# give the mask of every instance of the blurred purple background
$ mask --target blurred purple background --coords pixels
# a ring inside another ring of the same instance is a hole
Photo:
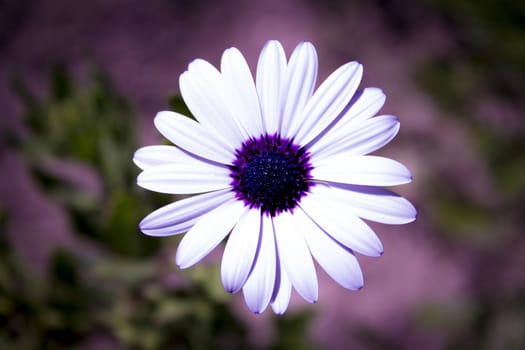
[[[353,59],[364,64],[364,79],[360,87],[373,86],[383,88],[388,99],[381,113],[395,114],[402,121],[398,138],[377,154],[389,156],[406,164],[413,171],[414,183],[394,189],[414,203],[419,211],[417,222],[402,226],[372,225],[384,243],[385,253],[379,260],[359,256],[365,275],[365,288],[358,292],[345,291],[321,272],[320,299],[317,305],[308,305],[294,294],[290,312],[309,307],[315,315],[310,332],[322,349],[359,348],[350,330],[363,324],[383,334],[386,339],[404,339],[400,343],[411,349],[441,349],[451,333],[413,328],[413,312],[422,304],[450,304],[469,299],[485,288],[523,288],[525,247],[523,240],[512,240],[511,251],[503,254],[503,246],[494,251],[487,248],[510,232],[522,232],[521,222],[507,221],[508,226],[490,226],[473,235],[450,240],[454,232],[445,232],[446,226],[437,225],[436,203],[431,196],[442,189],[458,189],[475,203],[500,203],[505,202],[473,140],[470,125],[450,116],[457,112],[446,109],[418,84],[416,76],[421,66],[437,57],[447,57],[454,52],[460,61],[463,47],[453,26],[428,2],[378,0],[369,3],[353,1],[279,0],[254,0],[195,1],[185,0],[119,1],[7,0],[0,3],[0,127],[4,136],[11,132],[24,133],[20,105],[10,89],[9,78],[15,75],[21,78],[41,95],[46,93],[50,67],[58,62],[64,64],[81,78],[92,61],[99,64],[115,82],[118,91],[128,98],[139,115],[142,145],[157,143],[161,136],[154,130],[152,119],[157,111],[168,108],[168,95],[178,91],[178,77],[193,58],[203,58],[217,65],[224,49],[234,45],[242,51],[254,71],[260,49],[268,39],[279,39],[289,55],[299,41],[312,41],[319,52],[319,82],[339,66]],[[9,215],[8,238],[21,258],[42,274],[48,254],[55,246],[75,244],[66,221],[59,209],[43,197],[40,191],[31,181],[24,164],[16,152],[3,149],[0,153],[0,166],[3,173],[0,188],[0,202]],[[513,102],[489,92],[469,106],[478,117],[474,122],[508,133],[523,132],[523,119]],[[271,333],[264,325],[274,316],[269,311],[261,316],[249,315],[239,294],[230,298],[251,325],[255,337]],[[80,176],[90,186],[95,186],[84,173]],[[479,260],[497,259],[482,267]]]

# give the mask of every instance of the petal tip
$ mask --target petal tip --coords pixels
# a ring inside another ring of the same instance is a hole
[[[180,269],[185,269],[191,266],[192,265],[188,263],[187,259],[184,259],[182,258],[180,253],[177,253],[175,259],[175,263],[178,267]]]
[[[162,125],[162,124],[166,123],[168,119],[172,117],[174,113],[170,111],[158,111],[154,118],[154,125],[159,131]]]
[[[300,50],[305,49],[310,51],[316,54],[316,50],[315,47],[312,42],[305,40],[303,41],[302,41],[296,46],[296,50]]]
[[[138,226],[141,231],[148,230],[147,224],[149,220],[148,221],[148,216],[147,216],[140,221]]]
[[[188,264],[184,264],[186,265],[182,264],[176,264],[179,269],[183,270],[188,268],[191,266]]]
[[[145,179],[144,179],[147,174],[145,174],[145,170],[142,171],[142,172],[137,175],[136,182],[137,185],[143,188],[146,188],[144,183]]]
[[[223,281],[223,287],[225,291],[231,294],[235,294],[242,288],[242,284],[241,286],[236,286],[231,283],[227,283]]]
[[[233,55],[239,55],[243,57],[244,57],[240,51],[235,47],[229,47],[223,52],[222,59],[229,58]],[[221,70],[222,72],[222,69]]]
[[[193,70],[199,65],[205,62],[204,60],[200,58],[195,58],[197,59],[193,59],[188,65],[188,70],[184,72],[181,76],[183,75],[189,71]]]
[[[279,41],[275,39],[271,39],[266,42],[265,47],[274,46],[280,46],[278,47],[282,46],[280,42]]]

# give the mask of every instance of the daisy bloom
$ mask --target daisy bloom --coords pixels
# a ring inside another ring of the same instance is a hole
[[[270,303],[274,313],[281,314],[288,308],[292,287],[307,301],[313,303],[318,300],[318,281],[314,261],[345,289],[357,290],[363,287],[363,275],[354,253],[375,257],[383,254],[383,245],[365,220],[388,224],[405,224],[415,220],[416,210],[406,199],[382,187],[410,183],[411,172],[399,162],[370,154],[391,141],[399,130],[399,120],[393,115],[375,115],[384,104],[385,94],[378,88],[357,89],[364,69],[357,61],[340,66],[315,90],[318,62],[315,47],[309,42],[299,43],[288,61],[279,41],[269,41],[263,48],[258,61],[255,82],[244,56],[235,48],[229,48],[222,55],[220,71],[205,60],[195,59],[180,77],[180,93],[196,120],[172,111],[159,111],[154,120],[156,129],[176,146],[160,145],[143,147],[134,154],[134,161],[142,170],[137,179],[138,185],[149,190],[176,195],[192,195],[154,211],[141,221],[140,228],[145,235],[166,236],[186,233],[177,248],[176,263],[181,269],[194,266],[227,237],[221,264],[221,281],[227,292],[235,293],[242,289],[247,306],[253,313],[262,313]]]

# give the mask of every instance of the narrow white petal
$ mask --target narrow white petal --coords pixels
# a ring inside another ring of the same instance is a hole
[[[390,186],[404,184],[411,182],[412,176],[409,170],[402,164],[394,160],[387,158],[375,156],[343,156],[335,155],[313,163],[314,168],[311,173],[312,177],[316,180],[342,183],[358,185],[379,186]]]
[[[313,256],[322,268],[338,283],[345,288],[352,290],[357,290],[363,288],[363,276],[362,271],[356,258],[352,251],[338,243],[321,229],[301,210],[297,210],[294,215],[305,218],[301,219],[306,225],[302,227],[304,237]]]
[[[362,77],[363,70],[362,65],[356,62],[351,62],[342,66],[332,73],[321,85],[316,91],[305,107],[299,118],[294,118],[291,127],[291,133],[295,135],[295,141],[299,144],[306,145],[328,127],[339,115],[346,106],[357,89]]]
[[[216,131],[216,135],[225,141],[227,147],[232,150],[240,146],[244,138],[225,100],[224,95],[225,87],[220,72],[208,62],[201,59],[197,59],[190,63],[188,70],[181,75],[179,82],[181,94],[190,111],[200,123]]]
[[[274,290],[274,296],[272,297],[271,306],[274,313],[280,315],[284,314],[288,307],[290,301],[292,285],[286,272],[282,266],[282,262],[279,265],[277,280],[277,283]]]
[[[248,279],[244,285],[243,290],[244,299],[249,309],[255,313],[261,313],[265,310],[269,303],[274,289],[276,273],[276,253],[274,231],[271,218],[263,214],[262,218],[261,239],[255,263]]]
[[[169,163],[175,163],[179,164],[186,163],[191,163],[195,161],[191,156],[176,147],[167,145],[155,145],[143,147],[137,150],[134,155],[133,160],[136,165],[143,170],[156,166]]]
[[[387,97],[381,89],[370,87],[356,93],[353,98],[348,109],[344,113],[337,127],[339,127],[346,123],[353,122],[359,122],[375,116],[378,111],[382,108]]]
[[[201,218],[188,232],[181,241],[178,247],[176,255],[176,264],[182,269],[187,268],[197,263],[203,258],[221,242],[231,230],[241,215],[248,210],[241,201],[231,200],[208,213]]]
[[[154,120],[155,125],[160,132],[169,140],[177,146],[190,153],[208,160],[225,164],[230,164],[234,157],[232,152],[228,149],[222,146],[222,141],[215,136],[215,132],[207,129],[197,122],[183,115],[174,112],[166,111],[162,111],[157,114]]]
[[[201,216],[216,208],[220,205],[234,199],[234,195],[229,189],[202,194],[179,200],[156,210],[148,215],[140,222],[139,227],[144,234],[152,236],[166,236],[178,234],[186,232],[199,220]]]
[[[312,258],[310,252],[302,234],[302,226],[299,219],[296,219],[292,213],[284,212],[274,218],[275,233],[279,258],[293,286],[302,297],[309,302],[316,302],[318,298],[318,285],[316,273]]]
[[[383,251],[383,247],[378,237],[368,225],[359,218],[351,214],[346,210],[346,206],[336,206],[331,203],[328,198],[323,197],[315,193],[312,193],[302,198],[300,206],[311,219],[333,238],[345,246],[355,251],[368,256],[380,256]]]
[[[211,191],[228,188],[232,180],[229,176],[230,172],[227,168],[199,161],[196,161],[192,164],[165,164],[146,169],[137,176],[137,184],[142,187],[149,190],[163,193],[176,194],[191,194]]]
[[[242,288],[247,279],[252,267],[255,258],[260,237],[261,215],[260,211],[255,209],[250,209],[242,216],[230,235],[224,251],[221,266],[221,279],[225,290],[231,293],[235,293]]]
[[[224,52],[221,61],[221,71],[225,87],[224,95],[230,109],[242,128],[246,132],[246,136],[259,137],[264,131],[257,93],[254,81],[247,63],[243,56],[237,48],[230,48]]]
[[[413,205],[406,199],[388,190],[382,188],[370,186],[360,186],[340,184],[327,185],[319,184],[311,188],[311,193],[326,199],[335,206],[343,207],[350,213],[367,220],[388,224],[404,224],[412,222],[416,219],[417,212]]]
[[[385,101],[386,97],[382,90],[377,88],[366,88],[363,90],[359,91],[355,94],[344,112],[342,117],[337,121],[333,127],[327,131],[323,137],[315,139],[309,146],[310,152],[314,153],[321,149],[328,148],[331,146],[333,140],[343,139],[356,128],[356,125],[360,125],[360,123],[375,116],[377,112],[381,109]]]
[[[371,153],[389,143],[396,135],[399,130],[400,123],[396,117],[391,115],[384,115],[365,120],[359,123],[351,123],[354,127],[344,134],[340,132],[325,135],[326,140],[322,143],[320,142],[314,145],[310,150],[312,154],[312,161],[321,160],[336,154],[348,156],[362,155]]]
[[[291,126],[301,114],[306,104],[312,95],[316,82],[318,65],[317,54],[313,45],[308,42],[303,42],[297,46],[292,55],[286,69],[285,78],[281,95],[282,103],[282,111],[280,123],[281,132],[281,136],[290,137],[294,136],[291,130]]]
[[[284,50],[280,43],[276,40],[272,40],[265,45],[260,55],[257,67],[256,84],[265,130],[269,134],[275,134],[279,129],[279,122],[281,111],[281,103],[280,99],[282,86],[286,69],[286,58]]]

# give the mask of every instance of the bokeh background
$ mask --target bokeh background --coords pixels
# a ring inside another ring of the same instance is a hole
[[[0,295],[0,349],[525,349],[525,105],[525,2],[517,0],[417,0],[346,1],[342,0],[194,0],[103,0],[81,1],[51,0],[0,0]],[[320,271],[320,301],[311,306],[294,294],[286,316],[249,314],[241,296],[224,293],[219,280],[220,249],[198,266],[182,272],[171,262],[179,238],[154,239],[143,236],[136,228],[140,218],[173,198],[141,190],[134,184],[138,170],[130,161],[137,147],[162,142],[151,121],[157,111],[165,109],[185,110],[178,94],[178,77],[193,58],[201,57],[217,65],[224,48],[238,46],[254,68],[260,50],[268,39],[280,39],[288,54],[300,40],[311,40],[319,51],[320,80],[348,60],[359,60],[365,67],[363,86],[381,87],[388,96],[382,112],[398,115],[402,130],[392,143],[378,152],[407,164],[414,174],[414,183],[395,189],[414,203],[420,212],[416,223],[400,226],[373,225],[385,245],[385,254],[379,259],[359,257],[365,274],[365,288],[357,293],[344,290]]]

